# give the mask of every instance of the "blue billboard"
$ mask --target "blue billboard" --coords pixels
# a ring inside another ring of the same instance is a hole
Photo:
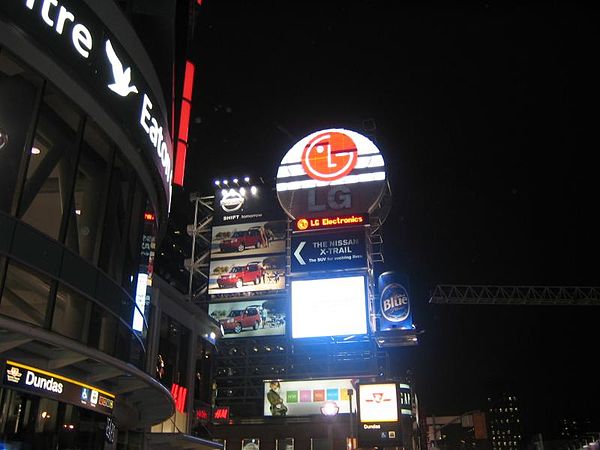
[[[408,277],[404,274],[397,272],[389,271],[381,274],[378,278],[378,292],[379,294],[377,304],[378,310],[378,314],[380,318],[378,331],[387,331],[395,329],[408,330],[413,329],[412,314],[410,306],[410,293]]]

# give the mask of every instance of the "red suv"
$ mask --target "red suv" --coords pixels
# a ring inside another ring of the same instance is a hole
[[[234,287],[241,288],[246,283],[252,282],[256,285],[262,281],[265,271],[261,264],[253,261],[245,266],[233,266],[230,271],[218,277],[217,282],[219,288],[229,288]]]
[[[251,247],[259,248],[265,245],[264,239],[264,234],[262,233],[260,228],[251,228],[244,231],[235,231],[230,238],[222,240],[219,246],[221,252],[237,251],[240,252],[244,251],[246,248]]]
[[[220,323],[221,323],[225,332],[229,331],[233,331],[237,334],[241,332],[244,328],[248,328],[250,327],[255,330],[259,328],[261,323],[261,317],[257,308],[249,307],[244,310],[232,310],[225,319],[220,319]]]

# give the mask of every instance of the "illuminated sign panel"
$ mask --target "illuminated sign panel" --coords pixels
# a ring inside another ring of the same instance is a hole
[[[286,247],[286,234],[287,224],[285,220],[277,220],[268,222],[263,221],[237,224],[214,226],[212,230],[211,253],[211,259],[217,259],[257,255],[263,255],[277,253],[284,254]]]
[[[352,379],[328,379],[316,380],[307,380],[286,381],[272,380],[266,380],[264,386],[264,416],[298,416],[321,415],[321,407],[327,402],[334,402],[339,408],[338,413],[347,415],[350,411],[350,398],[347,393],[349,389],[354,389]],[[352,395],[352,410],[356,412],[356,398]]]
[[[369,225],[368,214],[353,214],[351,215],[334,215],[327,217],[300,217],[293,222],[293,229],[298,232],[307,231],[327,229],[352,227]]]
[[[230,303],[210,303],[208,311],[210,316],[217,320],[223,327],[225,339],[234,338],[283,335],[286,333],[287,311],[287,302],[282,299],[255,299],[246,301]]]
[[[339,231],[335,233],[325,233],[301,234],[292,236],[291,243],[291,273],[366,268],[367,266],[367,259],[366,236],[364,230],[360,229]]]
[[[20,2],[0,1],[0,13],[8,18],[31,37],[51,56],[94,95],[94,99],[100,103],[104,109],[121,128],[135,146],[143,149],[146,158],[152,161],[162,182],[166,201],[170,204],[173,169],[173,151],[166,116],[148,82],[149,77],[135,65],[136,59],[131,56],[92,9],[85,2],[70,0],[24,0]]]
[[[285,288],[285,254],[277,254],[272,256],[258,255],[252,257],[225,259],[217,259],[211,260],[209,271],[208,290],[211,300],[220,299],[230,299],[237,297],[255,296],[259,293],[263,294],[274,294],[281,293]]]
[[[401,429],[399,420],[397,387],[395,383],[378,383],[374,384],[360,384],[358,391],[358,417],[359,421],[358,430],[359,447],[369,447],[373,446],[390,447],[398,445],[402,442]]]
[[[50,398],[108,415],[113,414],[115,399],[115,395],[96,387],[50,372],[12,361],[6,361],[3,370],[2,383],[5,387],[19,390]]]
[[[215,226],[223,225],[286,219],[285,215],[278,204],[274,190],[266,185],[252,186],[233,186],[233,182],[228,182],[227,185],[222,184],[215,191],[214,211],[213,218]]]
[[[212,417],[215,422],[223,422],[228,420],[229,418],[229,407],[227,406],[219,406],[214,408],[213,412]]]
[[[280,204],[290,217],[297,219],[305,217],[328,217],[335,215],[368,214],[376,208],[383,194],[386,182],[386,176],[383,158],[375,144],[367,138],[353,131],[342,129],[329,129],[315,132],[302,139],[287,152],[279,167],[277,175],[277,194]]]
[[[410,307],[410,298],[408,288],[408,278],[403,274],[390,271],[381,274],[378,279],[379,300],[377,301],[380,318],[379,331],[387,331],[395,329],[409,330],[414,329],[412,321],[412,315]]]
[[[291,285],[291,298],[292,338],[304,338],[330,336],[359,335],[367,333],[366,288],[364,275],[354,276],[305,280],[292,280]]]

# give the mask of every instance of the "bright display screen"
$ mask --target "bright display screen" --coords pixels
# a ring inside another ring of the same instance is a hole
[[[321,415],[321,408],[328,402],[334,402],[339,409],[337,414],[346,414],[350,412],[350,401],[352,401],[352,410],[356,412],[356,401],[352,379],[332,379],[310,380],[285,381],[271,380],[265,381],[264,392],[264,416],[298,416]],[[351,398],[348,394],[348,390],[352,390]]]
[[[394,422],[398,421],[398,411],[396,389],[395,383],[387,383],[385,384],[373,384],[359,385],[359,418],[361,423],[370,422]]]
[[[291,282],[291,288],[292,338],[302,338],[367,334],[367,326],[366,297],[365,276],[361,275],[357,276],[307,280],[296,280]]]

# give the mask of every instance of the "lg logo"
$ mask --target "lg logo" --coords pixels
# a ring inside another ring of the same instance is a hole
[[[357,161],[357,147],[353,140],[348,136],[340,132],[327,132],[315,136],[305,147],[302,157],[302,165],[307,175],[314,179],[322,181],[335,181],[349,174],[355,168]]]

